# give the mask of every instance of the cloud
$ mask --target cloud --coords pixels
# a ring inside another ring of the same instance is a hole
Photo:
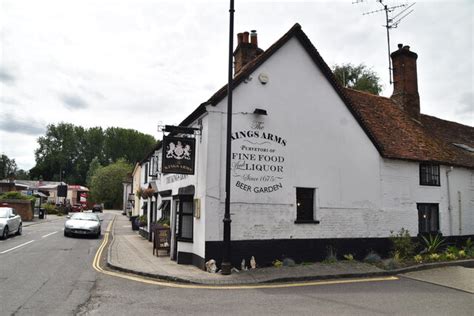
[[[15,117],[10,114],[2,114],[0,117],[0,130],[5,132],[36,136],[44,133],[46,129],[44,124],[40,122],[30,119],[25,118],[23,119],[19,119]]]
[[[64,106],[68,109],[73,110],[84,109],[88,108],[88,105],[80,96],[72,94],[63,94],[59,96],[60,100],[64,103]]]
[[[19,105],[19,103],[16,99],[4,96],[0,96],[0,103],[2,103],[12,105]]]
[[[474,113],[474,93],[472,92],[467,92],[462,94],[459,100],[459,102],[462,106],[461,108],[457,109],[456,113],[461,114],[470,114]]]
[[[0,82],[2,82],[6,84],[13,84],[16,80],[15,76],[8,70],[6,68],[2,67],[0,67]]]

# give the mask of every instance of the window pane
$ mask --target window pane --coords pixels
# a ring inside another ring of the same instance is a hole
[[[193,216],[182,215],[182,224],[181,237],[184,238],[192,239],[193,237]]]
[[[193,214],[193,202],[185,201],[183,201],[182,204],[182,213],[185,214]]]
[[[313,211],[314,197],[314,188],[296,188],[297,198],[297,220],[313,220],[313,216],[314,210]]]

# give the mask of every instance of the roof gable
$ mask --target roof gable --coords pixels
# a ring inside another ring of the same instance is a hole
[[[329,67],[303,31],[297,22],[293,27],[276,42],[260,55],[243,67],[233,80],[233,90],[292,38],[296,38],[331,85],[378,151],[382,157],[418,161],[427,161],[474,168],[474,153],[462,148],[459,144],[474,148],[474,128],[425,115],[421,115],[421,122],[416,121],[411,118],[389,98],[374,95],[345,88],[339,84]],[[215,106],[227,96],[227,85],[223,85],[208,101],[203,103],[184,120],[180,125],[185,126],[189,125],[199,117],[206,112],[206,106]]]

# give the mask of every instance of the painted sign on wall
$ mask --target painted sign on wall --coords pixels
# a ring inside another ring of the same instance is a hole
[[[163,139],[162,164],[162,173],[164,174],[168,173],[181,174],[194,174],[195,150],[195,138],[172,137],[164,136]]]
[[[248,129],[237,131],[232,134],[233,149],[232,154],[232,168],[233,185],[242,191],[250,193],[265,194],[276,192],[282,189],[284,185],[285,165],[285,148],[287,144],[287,140],[279,135],[265,130],[264,122],[253,121],[250,125]]]

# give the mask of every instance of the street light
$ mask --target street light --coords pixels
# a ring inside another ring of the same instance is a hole
[[[232,85],[233,69],[232,65],[233,59],[233,39],[234,17],[234,0],[230,0],[229,19],[229,44],[228,67],[228,79],[227,94],[228,98],[227,115],[227,126],[226,149],[226,169],[225,190],[226,194],[225,203],[225,212],[223,222],[223,242],[224,246],[223,253],[223,258],[221,266],[221,273],[224,275],[230,275],[232,266],[231,263],[231,227],[230,204],[231,189],[230,186],[230,175],[231,153],[232,114]]]

